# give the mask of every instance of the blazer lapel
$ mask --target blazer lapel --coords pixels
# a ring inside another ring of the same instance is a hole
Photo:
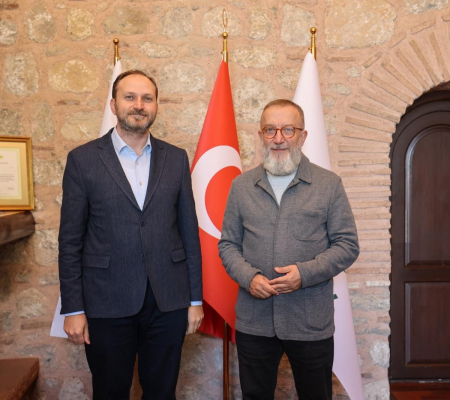
[[[133,192],[126,176],[121,165],[114,148],[111,137],[112,130],[111,130],[100,139],[98,145],[98,152],[99,156],[112,177],[120,188],[133,204],[139,209],[140,209],[138,205]]]
[[[160,180],[165,160],[166,154],[166,150],[163,142],[156,139],[150,134],[150,139],[152,148],[151,153],[150,170],[149,179],[146,196],[144,203],[143,211],[149,203],[153,195]]]

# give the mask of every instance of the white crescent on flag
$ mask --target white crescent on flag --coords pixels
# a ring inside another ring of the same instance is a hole
[[[206,151],[198,160],[192,172],[192,183],[197,215],[200,228],[213,237],[220,239],[221,233],[213,223],[208,213],[205,196],[208,185],[213,178],[218,172],[227,167],[237,167],[242,173],[241,160],[238,152],[234,147],[222,145],[214,147]]]

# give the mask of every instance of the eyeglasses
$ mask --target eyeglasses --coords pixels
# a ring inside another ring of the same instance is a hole
[[[278,129],[284,137],[288,139],[293,137],[295,135],[295,131],[298,130],[302,131],[305,129],[295,127],[290,125],[288,125],[280,128],[270,127],[265,127],[260,130],[267,139],[271,139],[275,137],[277,133]]]

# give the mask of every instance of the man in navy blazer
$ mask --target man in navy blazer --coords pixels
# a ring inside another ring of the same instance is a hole
[[[129,399],[135,360],[138,354],[139,378],[143,391],[143,399],[174,399],[184,336],[197,330],[203,318],[201,256],[199,236],[188,159],[185,151],[153,137],[148,130],[156,118],[158,91],[156,82],[142,71],[132,70],[121,74],[114,83],[111,108],[118,120],[117,126],[102,137],[81,146],[69,152],[63,182],[63,197],[59,238],[59,264],[62,306],[61,313],[66,316],[64,327],[70,342],[85,345],[86,355],[92,374],[94,400]]]

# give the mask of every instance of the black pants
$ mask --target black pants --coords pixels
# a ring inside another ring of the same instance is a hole
[[[251,335],[236,331],[236,341],[238,353],[240,381],[244,400],[273,400],[277,382],[277,375],[279,363],[284,352],[287,354],[292,370],[298,395],[300,400],[332,400],[332,369],[334,354],[334,343],[333,338],[317,341],[305,341],[281,340],[276,337],[267,337]]]
[[[149,284],[147,284],[147,292],[143,307],[137,315],[123,318],[88,318],[88,326],[91,344],[85,346],[88,363],[92,374],[93,390],[93,400],[129,400],[136,355],[138,353],[138,365],[139,379],[143,392],[143,399],[162,400],[174,400],[180,365],[182,348],[187,326],[187,308],[171,312],[161,312],[158,308]]]

